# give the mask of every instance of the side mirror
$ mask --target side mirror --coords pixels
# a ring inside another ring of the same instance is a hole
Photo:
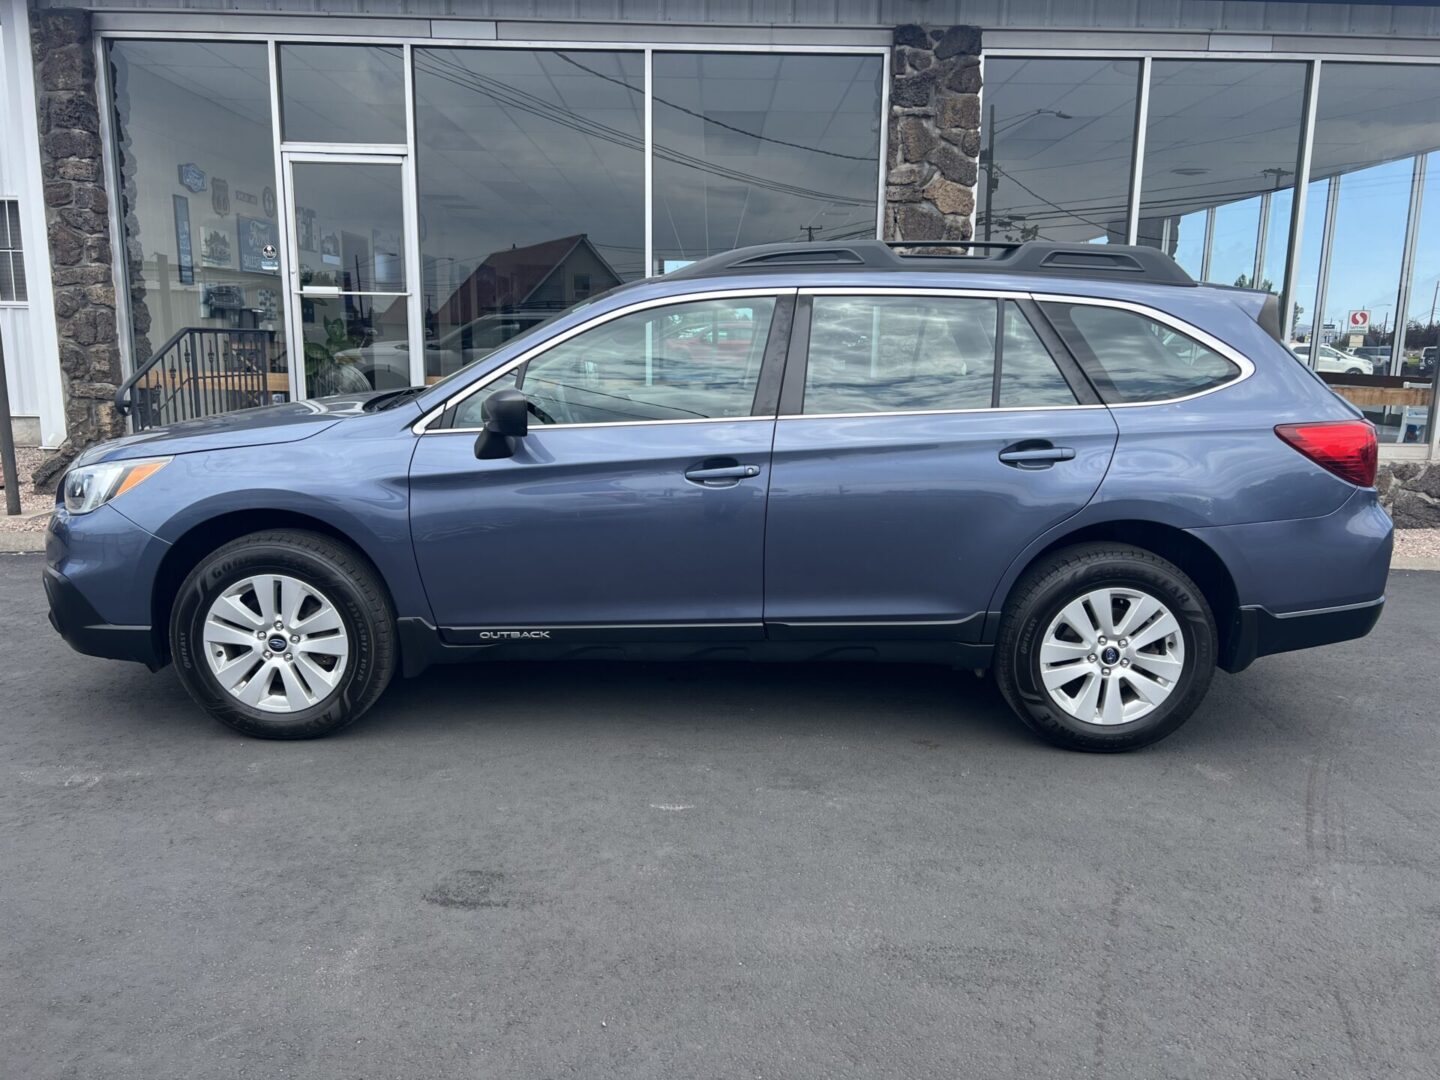
[[[528,402],[523,393],[514,389],[503,389],[492,394],[482,403],[482,416],[484,420],[484,430],[475,443],[475,455],[477,459],[488,460],[512,457],[516,451],[512,439],[526,437],[528,430]]]

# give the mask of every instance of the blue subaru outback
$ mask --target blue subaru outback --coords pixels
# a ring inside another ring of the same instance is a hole
[[[1195,283],[1169,257],[1146,248],[1025,243],[954,255],[861,242],[746,248],[604,294],[535,327],[433,386],[234,412],[134,434],[87,450],[68,472],[49,536],[45,580],[54,626],[77,651],[175,668],[188,691],[211,716],[254,737],[297,738],[330,734],[360,717],[398,672],[411,677],[433,663],[475,659],[893,660],[992,669],[1008,703],[1036,734],[1064,747],[1105,752],[1139,747],[1173,732],[1201,703],[1216,667],[1238,673],[1258,657],[1363,636],[1381,612],[1393,532],[1373,486],[1378,448],[1372,426],[1283,348],[1274,296]]]

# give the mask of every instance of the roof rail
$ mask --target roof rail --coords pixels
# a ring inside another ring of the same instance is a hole
[[[664,276],[671,278],[693,278],[792,269],[964,272],[1094,278],[1123,277],[1149,284],[1193,286],[1198,283],[1167,254],[1150,247],[1107,244],[1068,244],[1048,241],[1006,242],[937,242],[861,240],[842,243],[787,243],[746,247],[703,259]]]

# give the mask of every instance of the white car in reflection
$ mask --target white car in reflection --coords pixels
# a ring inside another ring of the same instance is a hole
[[[554,311],[530,311],[501,314],[489,314],[457,327],[424,343],[424,370],[427,382],[446,375],[492,351],[518,335],[553,317]],[[336,353],[336,361],[350,366],[377,390],[405,388],[413,384],[410,369],[410,350],[407,342],[384,342]]]
[[[1370,360],[1335,348],[1328,345],[1321,345],[1318,361],[1314,366],[1316,371],[1357,375],[1374,375],[1374,365]],[[1291,343],[1289,349],[1309,366],[1312,345],[1306,343]]]

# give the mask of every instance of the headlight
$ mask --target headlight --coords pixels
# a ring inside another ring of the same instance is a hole
[[[64,483],[64,505],[71,514],[82,514],[90,512],[136,486],[171,462],[171,457],[163,457],[110,462],[73,469],[66,475]]]

